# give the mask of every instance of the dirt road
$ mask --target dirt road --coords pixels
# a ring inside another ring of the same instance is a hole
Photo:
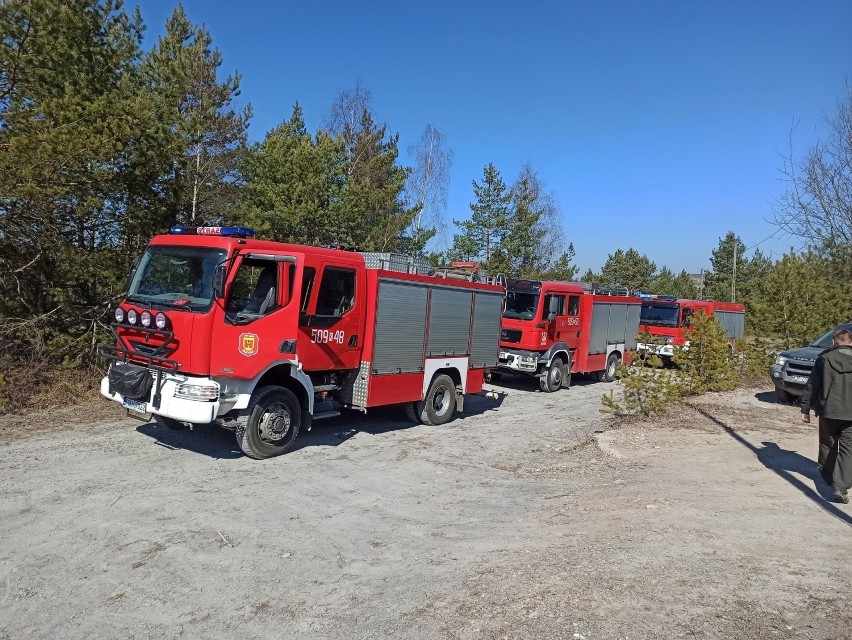
[[[600,396],[616,385],[580,382],[569,390],[545,395],[524,382],[493,387],[507,393],[500,402],[479,398],[468,401],[465,417],[443,427],[412,426],[391,410],[321,422],[287,456],[259,463],[239,455],[230,432],[204,428],[179,433],[124,418],[91,425],[84,415],[68,420],[67,428],[15,439],[7,421],[0,456],[0,639],[10,638],[572,638],[852,638],[852,619],[847,602],[852,584],[852,509],[824,502],[814,468],[815,432],[795,423],[796,408],[770,403],[768,393],[740,392],[703,399],[656,424],[634,422],[608,431],[609,421],[598,412]]]

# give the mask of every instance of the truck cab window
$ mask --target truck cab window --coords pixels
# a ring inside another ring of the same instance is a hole
[[[568,316],[579,316],[579,300],[580,300],[579,296],[569,296],[569,305]]]
[[[278,263],[268,260],[243,260],[232,282],[226,305],[226,317],[232,322],[239,324],[250,322],[271,312],[278,308],[278,286],[279,282]]]
[[[338,317],[343,315],[354,306],[355,296],[355,271],[350,269],[334,268],[330,267],[324,269],[318,292],[316,310],[316,315]]]
[[[300,304],[300,314],[307,314],[308,307],[316,273],[316,269],[312,267],[304,267]]]

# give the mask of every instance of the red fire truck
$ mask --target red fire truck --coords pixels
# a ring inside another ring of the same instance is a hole
[[[714,315],[726,331],[731,351],[738,338],[742,337],[744,330],[745,306],[741,304],[707,300],[697,300],[681,299],[674,296],[659,296],[643,294],[639,331],[662,339],[664,344],[656,346],[655,352],[665,360],[672,358],[676,346],[690,346],[687,335],[693,314],[699,313],[707,315]],[[639,342],[638,349],[645,349],[646,345]]]
[[[481,392],[485,369],[496,366],[504,288],[488,283],[447,280],[427,275],[424,263],[393,254],[369,254],[256,240],[251,229],[239,227],[173,227],[169,234],[154,236],[129,276],[127,295],[116,310],[112,328],[117,343],[103,351],[112,361],[108,375],[101,381],[101,393],[136,413],[151,413],[158,422],[174,428],[190,423],[216,423],[234,430],[240,449],[253,458],[266,458],[287,452],[300,430],[310,429],[313,420],[338,415],[340,407],[362,410],[390,404],[404,405],[410,418],[426,424],[441,425],[463,408],[463,394]]]
[[[617,365],[625,356],[628,349],[635,349],[641,304],[641,300],[627,295],[627,290],[603,289],[582,283],[517,280],[509,279],[506,283],[506,303],[502,321],[498,373],[504,372],[538,377],[541,391],[552,392],[569,387],[571,373],[597,373],[599,380],[610,381],[615,379]]]

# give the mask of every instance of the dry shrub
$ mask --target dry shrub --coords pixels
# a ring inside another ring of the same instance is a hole
[[[95,367],[77,368],[63,368],[45,361],[41,362],[15,363],[7,361],[0,364],[0,413],[16,414],[35,409],[43,409],[73,405],[97,397],[100,379],[104,374],[104,369]]]

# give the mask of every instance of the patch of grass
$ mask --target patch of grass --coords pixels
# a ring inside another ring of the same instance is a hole
[[[36,409],[45,409],[72,405],[94,399],[98,396],[99,382],[105,371],[97,367],[77,368],[63,368],[47,362],[14,362],[7,360],[0,362],[0,413],[9,414],[20,414]]]

